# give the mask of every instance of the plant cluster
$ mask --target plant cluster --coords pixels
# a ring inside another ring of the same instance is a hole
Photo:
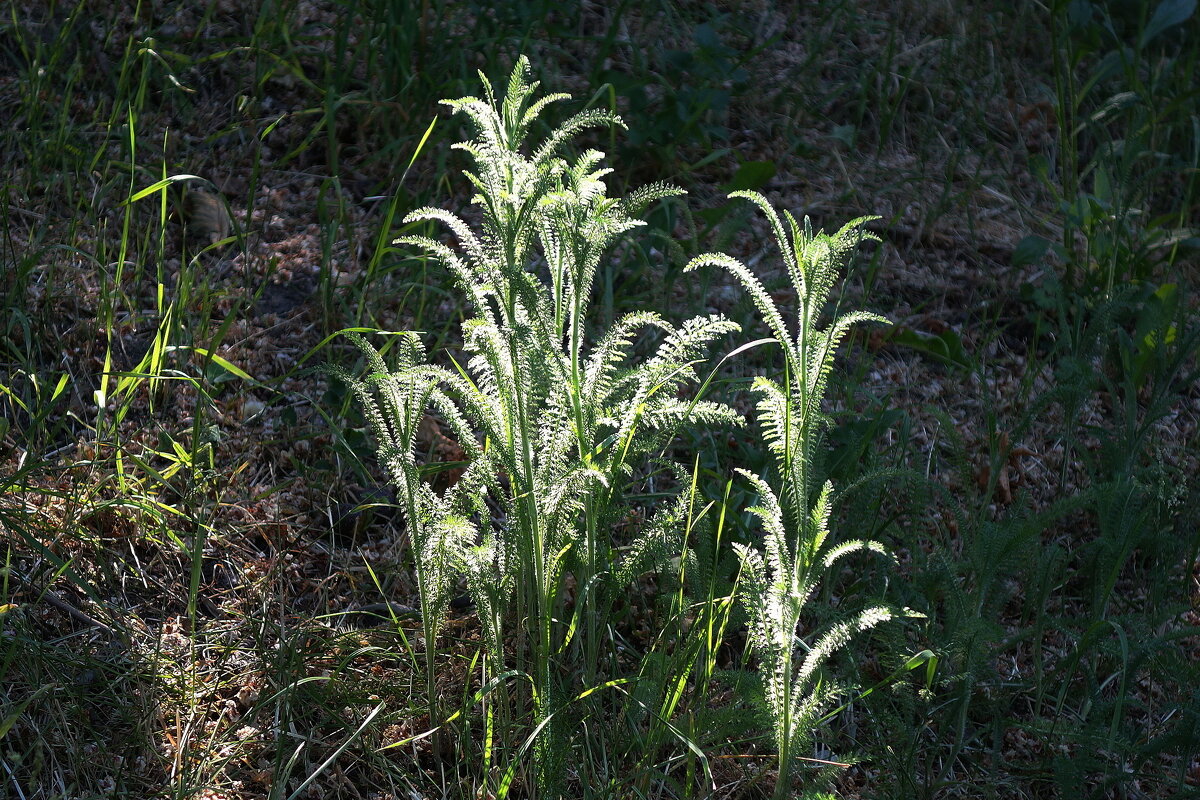
[[[425,207],[408,214],[405,223],[440,222],[454,235],[458,251],[429,236],[405,236],[396,244],[416,246],[446,267],[474,310],[462,329],[469,362],[455,370],[428,363],[416,333],[395,337],[393,363],[358,335],[351,334],[370,362],[363,379],[332,368],[352,388],[365,410],[409,529],[421,602],[431,719],[442,719],[436,698],[436,636],[457,578],[464,578],[483,624],[488,652],[487,686],[514,679],[528,683],[528,693],[503,691],[494,713],[505,727],[498,740],[509,745],[523,711],[513,698],[528,697],[533,713],[524,729],[534,745],[537,784],[550,795],[560,793],[569,736],[560,719],[569,705],[627,680],[607,639],[612,610],[633,579],[646,571],[697,561],[685,540],[691,497],[684,493],[662,505],[629,541],[615,542],[611,532],[630,506],[631,487],[651,469],[668,469],[686,484],[686,467],[662,458],[680,426],[738,425],[743,419],[727,405],[687,396],[712,343],[740,327],[719,316],[697,316],[675,326],[657,313],[634,310],[596,337],[589,336],[588,317],[597,267],[650,203],[682,193],[664,184],[650,185],[622,199],[607,196],[600,153],[590,149],[573,158],[563,155],[572,135],[585,127],[623,124],[611,113],[587,109],[568,119],[534,147],[522,148],[544,108],[568,95],[535,96],[526,59],[519,60],[500,99],[484,79],[486,95],[445,102],[471,120],[476,137],[458,145],[475,163],[467,173],[481,217],[479,232],[453,213]],[[711,254],[693,261],[689,270],[712,263],[732,270],[747,289],[785,353],[785,382],[756,381],[759,415],[778,466],[778,492],[756,474],[744,473],[763,500],[754,510],[766,526],[766,556],[743,545],[743,591],[754,648],[759,655],[780,758],[779,797],[789,793],[791,768],[801,746],[835,694],[818,669],[852,634],[891,618],[880,606],[832,626],[800,661],[797,631],[806,602],[829,567],[843,555],[874,543],[850,542],[831,548],[827,542],[832,486],[813,491],[825,423],[820,406],[838,343],[854,323],[883,320],[867,313],[847,314],[822,330],[817,323],[841,262],[864,235],[858,219],[829,237],[787,215],[791,238],[761,195],[741,193],[766,210],[801,301],[794,335],[753,273],[730,257]],[[424,480],[415,441],[418,421],[431,409],[442,417],[468,450],[469,465],[458,482],[440,495]],[[635,344],[653,332],[652,354],[640,356]],[[499,784],[507,792],[517,761],[512,760]],[[576,589],[568,606],[567,575]]]

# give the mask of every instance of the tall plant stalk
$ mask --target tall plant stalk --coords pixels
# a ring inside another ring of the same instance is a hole
[[[750,510],[765,525],[764,551],[737,544],[743,567],[742,601],[750,618],[751,643],[760,660],[768,709],[773,724],[779,769],[775,798],[792,797],[792,774],[799,754],[835,693],[820,677],[819,668],[857,632],[868,629],[893,616],[885,607],[873,607],[831,626],[810,646],[802,644],[798,632],[805,606],[821,578],[839,558],[861,549],[884,551],[879,543],[857,540],[830,547],[828,540],[833,488],[829,481],[817,488],[815,474],[828,421],[821,406],[838,345],[854,323],[887,321],[863,310],[837,317],[824,329],[818,325],[842,260],[861,240],[878,238],[860,229],[871,217],[855,219],[832,236],[813,232],[807,217],[802,225],[788,212],[781,218],[762,195],[755,192],[734,192],[731,196],[751,200],[766,216],[798,299],[794,333],[757,277],[740,261],[724,254],[703,254],[688,264],[686,271],[710,264],[730,271],[745,288],[784,353],[783,384],[762,376],[754,380],[757,414],[778,473],[779,491],[751,471],[737,470],[753,484],[762,502]]]
[[[405,236],[395,243],[417,247],[443,264],[471,303],[473,314],[462,329],[469,362],[457,372],[424,363],[411,345],[399,370],[388,372],[366,345],[374,374],[366,381],[352,382],[370,417],[394,483],[414,500],[401,505],[413,531],[426,524],[428,547],[446,557],[415,558],[422,595],[422,617],[445,612],[440,591],[448,582],[443,568],[463,571],[483,622],[493,677],[504,669],[505,625],[514,624],[516,667],[530,678],[537,784],[550,796],[558,795],[568,736],[555,717],[574,689],[561,675],[583,674],[591,684],[601,648],[599,620],[621,582],[683,546],[682,533],[670,508],[650,520],[618,566],[607,534],[623,510],[625,486],[684,422],[738,424],[740,417],[724,405],[679,397],[711,341],[739,328],[721,316],[695,317],[677,328],[654,312],[634,312],[619,319],[592,342],[586,322],[596,270],[620,236],[645,223],[635,219],[650,203],[683,193],[665,184],[650,185],[624,198],[607,197],[601,153],[589,149],[572,159],[560,155],[575,133],[587,127],[622,125],[618,116],[590,109],[570,117],[536,145],[526,147],[531,128],[548,105],[569,97],[558,93],[535,100],[527,60],[520,58],[500,99],[484,78],[485,97],[443,101],[472,122],[476,136],[454,146],[470,155],[475,169],[463,172],[474,189],[481,220],[477,230],[451,212],[425,207],[407,215],[405,223],[438,222],[455,237],[458,251],[429,236]],[[421,481],[413,459],[411,413],[425,402],[434,405],[473,446],[470,482],[441,499]],[[581,626],[565,624],[564,587],[567,573],[574,575]],[[655,333],[659,345],[651,358],[633,360],[630,347],[643,332]],[[476,532],[467,519],[498,520]],[[377,414],[371,398],[386,398]],[[500,508],[490,514],[487,499]]]
[[[478,535],[471,519],[479,500],[470,492],[480,484],[476,477],[485,463],[472,436],[462,439],[474,460],[457,484],[441,496],[422,478],[416,443],[417,430],[427,407],[439,408],[462,432],[468,430],[447,397],[420,370],[425,354],[417,334],[401,334],[396,368],[389,368],[380,354],[357,333],[347,334],[368,358],[369,375],[361,381],[334,364],[326,368],[352,388],[377,439],[379,459],[397,490],[397,496],[408,528],[421,607],[422,632],[424,639],[425,676],[431,725],[439,725],[442,716],[436,689],[437,639],[448,605],[452,583],[465,549]]]

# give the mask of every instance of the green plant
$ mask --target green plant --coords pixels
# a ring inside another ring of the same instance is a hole
[[[334,365],[328,369],[349,385],[355,393],[378,440],[380,460],[397,489],[409,532],[422,611],[426,680],[431,722],[441,718],[435,682],[436,640],[447,609],[457,562],[475,537],[475,527],[470,518],[470,502],[475,499],[465,490],[476,483],[471,479],[487,461],[483,460],[473,437],[444,395],[436,390],[436,385],[413,375],[415,369],[424,364],[424,351],[416,334],[407,332],[400,337],[400,356],[392,371],[376,350],[357,334],[348,334],[368,357],[372,376],[362,382]],[[458,425],[473,461],[466,476],[441,496],[423,478],[416,441],[417,429],[429,405],[435,404]],[[492,635],[493,629],[485,625],[485,630]]]
[[[596,271],[613,242],[640,223],[635,216],[654,201],[681,193],[663,184],[652,185],[621,199],[607,197],[600,152],[588,150],[571,161],[560,155],[574,133],[586,127],[622,124],[618,117],[602,111],[583,111],[564,122],[527,155],[521,148],[545,107],[568,97],[558,93],[534,101],[527,60],[521,58],[500,101],[484,79],[486,97],[444,101],[473,122],[477,138],[457,145],[474,159],[476,171],[467,171],[482,217],[481,234],[450,212],[425,207],[409,214],[405,222],[436,221],[451,229],[464,255],[425,235],[404,237],[396,243],[417,246],[447,267],[475,313],[462,327],[470,362],[453,370],[425,363],[413,333],[402,336],[400,362],[389,370],[375,350],[360,340],[373,372],[363,381],[339,371],[363,402],[377,440],[380,458],[401,491],[401,506],[413,538],[427,634],[426,647],[432,649],[448,574],[463,572],[484,624],[493,681],[512,674],[504,671],[506,626],[515,624],[517,674],[529,680],[538,785],[552,795],[559,790],[566,734],[556,716],[577,688],[561,677],[581,670],[585,694],[595,687],[598,666],[613,657],[600,652],[607,609],[627,581],[681,549],[683,532],[678,504],[668,504],[635,536],[619,565],[609,533],[625,509],[626,484],[640,477],[683,422],[737,424],[738,416],[726,406],[680,396],[708,343],[738,327],[721,317],[695,317],[677,328],[652,311],[627,313],[591,344],[586,320]],[[437,410],[471,451],[472,464],[458,486],[440,498],[422,482],[413,448],[414,426],[429,405]],[[643,329],[660,333],[653,357],[632,358],[632,345]],[[577,587],[574,612],[566,613],[564,580],[571,573]],[[498,504],[500,524],[483,523],[477,534],[470,518],[489,520],[488,499]],[[514,758],[499,785],[507,793],[517,763]],[[520,708],[501,709],[500,719],[516,722]]]
[[[634,54],[635,69],[627,72],[614,69],[605,70],[598,77],[612,85],[615,94],[628,99],[630,116],[639,120],[639,126],[631,131],[622,153],[623,159],[642,163],[651,162],[658,172],[669,172],[673,169],[693,170],[696,165],[679,164],[679,158],[689,156],[688,145],[698,145],[707,152],[714,143],[724,144],[729,137],[727,122],[729,107],[736,92],[746,86],[749,76],[744,65],[754,53],[740,52],[722,39],[722,29],[729,25],[728,14],[695,25],[691,36],[693,48]],[[699,163],[709,163],[730,150],[722,149],[701,159]],[[646,75],[653,75],[658,79],[648,83]]]
[[[996,428],[990,433],[991,455],[982,474],[957,424],[945,413],[934,412],[941,434],[932,454],[922,457],[927,475],[909,474],[905,488],[887,499],[895,523],[879,536],[897,537],[896,547],[912,554],[911,579],[896,587],[904,603],[929,614],[921,637],[943,652],[945,668],[932,694],[903,701],[878,696],[867,702],[877,730],[940,730],[940,738],[913,737],[905,747],[884,747],[898,784],[935,793],[957,784],[995,780],[995,772],[975,765],[999,757],[1012,781],[1022,786],[1048,785],[1063,796],[1083,790],[1095,796],[1134,783],[1165,788],[1173,781],[1157,764],[1176,758],[1176,749],[1194,727],[1191,668],[1185,668],[1172,598],[1179,598],[1195,555],[1180,551],[1178,532],[1195,525],[1187,483],[1164,466],[1156,420],[1196,378],[1186,368],[1196,341],[1164,292],[1148,304],[1149,288],[1134,286],[1082,311],[1045,358],[1056,379],[1040,392],[1033,391],[1003,435],[1021,443],[1050,414],[1066,422],[1057,428],[1067,451],[1053,502],[1036,503],[1025,480],[1006,503],[997,503],[998,477],[1013,455]],[[1151,735],[1133,720],[1145,707],[1138,683],[1155,685],[1164,723]],[[1078,419],[1101,397],[1106,398],[1107,413],[1084,422]],[[1035,743],[1033,752],[1012,752],[1012,741]],[[1085,307],[1088,299],[1075,296],[1070,301]],[[1005,424],[993,413],[991,425]]]
[[[755,473],[739,470],[757,489],[762,504],[751,509],[765,526],[765,555],[756,548],[739,544],[745,582],[740,595],[750,617],[751,642],[761,661],[768,708],[774,728],[779,767],[776,798],[791,797],[791,777],[795,760],[836,693],[818,670],[833,653],[844,648],[852,635],[892,618],[892,612],[879,605],[829,627],[797,662],[797,632],[807,602],[821,579],[840,558],[863,549],[884,551],[877,542],[853,540],[832,547],[828,540],[833,484],[826,482],[815,492],[827,419],[821,407],[837,347],[852,325],[862,322],[887,322],[883,317],[862,311],[841,315],[823,329],[818,324],[842,259],[864,238],[877,238],[859,228],[872,217],[856,218],[832,236],[813,232],[807,218],[802,226],[785,210],[787,227],[761,193],[737,191],[730,196],[747,198],[767,216],[799,302],[794,334],[758,278],[743,263],[723,254],[704,254],[686,266],[687,271],[711,264],[730,271],[746,289],[784,353],[783,385],[762,376],[754,380],[753,391],[758,395],[757,410],[778,473],[779,493]]]
[[[1167,272],[1194,242],[1194,232],[1188,225],[1194,203],[1200,148],[1194,117],[1196,89],[1187,76],[1193,74],[1197,60],[1196,49],[1181,46],[1184,28],[1196,9],[1194,0],[1139,1],[1117,4],[1060,0],[1050,5],[1056,112],[1059,121],[1057,164],[1039,157],[1031,164],[1059,204],[1062,238],[1055,251],[1065,262],[1064,280],[1069,289],[1100,290],[1108,297],[1126,281],[1154,279]]]

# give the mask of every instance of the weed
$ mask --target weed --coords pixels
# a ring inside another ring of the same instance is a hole
[[[576,672],[561,661],[565,654],[581,669],[586,694],[595,691],[608,606],[633,578],[681,548],[681,507],[669,504],[636,538],[618,567],[608,532],[626,508],[624,484],[654,456],[682,424],[737,423],[738,417],[724,405],[679,398],[707,343],[737,327],[718,317],[697,317],[676,328],[654,312],[633,312],[621,318],[589,348],[586,338],[586,317],[597,269],[618,237],[640,224],[634,216],[654,201],[680,193],[660,183],[635,192],[624,200],[606,196],[599,152],[590,149],[570,162],[559,155],[574,132],[588,126],[621,124],[619,119],[601,111],[583,111],[559,126],[527,156],[520,150],[542,110],[566,95],[550,95],[534,101],[527,60],[520,59],[499,102],[487,82],[485,100],[468,97],[446,103],[472,120],[478,137],[460,145],[475,161],[475,171],[467,173],[483,215],[480,235],[452,213],[426,208],[410,213],[405,221],[438,220],[453,231],[464,256],[429,237],[407,237],[400,242],[419,246],[447,267],[476,314],[463,325],[469,363],[455,371],[426,364],[414,333],[399,338],[400,361],[390,369],[372,347],[358,339],[371,361],[371,374],[363,381],[340,372],[366,407],[383,461],[398,489],[415,548],[427,647],[432,650],[453,571],[464,572],[486,632],[493,681],[505,673],[505,625],[517,622],[517,669],[531,684],[538,784],[551,795],[560,791],[566,732],[557,718],[575,691],[556,676]],[[469,449],[471,463],[461,480],[442,497],[422,481],[414,448],[415,428],[426,408],[435,408]],[[641,330],[662,333],[654,357],[629,363],[630,346]],[[564,613],[564,580],[569,573],[578,587],[574,613]],[[487,497],[499,503],[502,523],[490,525]],[[509,790],[515,761],[501,779],[498,791]],[[518,707],[499,710],[501,720],[516,721]]]
[[[728,269],[742,283],[784,354],[784,384],[761,377],[754,381],[758,414],[780,483],[778,493],[757,475],[739,470],[753,485],[762,500],[750,510],[764,522],[766,555],[749,546],[739,545],[745,583],[740,594],[750,618],[751,641],[762,663],[767,703],[774,728],[780,770],[775,797],[789,797],[795,761],[836,693],[818,672],[830,655],[846,647],[852,635],[892,618],[892,612],[879,605],[826,629],[797,664],[797,632],[807,601],[826,572],[841,558],[860,550],[884,551],[877,542],[855,540],[832,546],[828,540],[833,488],[829,481],[817,492],[815,475],[827,422],[821,406],[838,345],[854,323],[887,321],[869,312],[853,312],[837,318],[822,330],[818,323],[841,261],[863,238],[876,238],[858,229],[871,218],[853,220],[832,236],[814,232],[807,218],[802,227],[788,211],[781,220],[761,194],[740,191],[731,196],[748,198],[766,215],[798,299],[794,334],[759,280],[740,261],[718,254],[701,255],[687,266],[688,271],[709,264]]]

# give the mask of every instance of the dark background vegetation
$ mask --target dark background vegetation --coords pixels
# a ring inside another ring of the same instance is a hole
[[[621,113],[630,130],[594,134],[608,158],[612,194],[662,179],[688,189],[687,203],[662,205],[601,277],[596,320],[647,307],[676,319],[715,309],[757,334],[752,306],[720,275],[680,275],[689,255],[724,248],[758,269],[785,308],[788,288],[759,222],[724,194],[747,187],[829,229],[865,213],[883,240],[852,263],[840,305],[883,313],[894,326],[858,334],[842,355],[826,469],[840,493],[835,536],[879,539],[900,561],[837,576],[819,599],[830,610],[882,600],[926,615],[858,640],[839,665],[843,681],[870,691],[829,722],[812,757],[846,763],[816,786],[846,797],[1186,797],[1200,794],[1200,534],[1196,289],[1200,164],[1195,3],[1172,0],[989,2],[388,2],[384,0],[8,3],[0,23],[0,778],[0,797],[71,797],[470,797],[481,780],[467,752],[448,759],[421,742],[383,749],[422,732],[411,620],[351,620],[343,611],[414,601],[403,536],[347,392],[304,368],[356,356],[331,334],[346,327],[423,330],[437,358],[454,351],[463,310],[439,269],[389,246],[406,211],[425,204],[467,209],[459,122],[436,101],[481,92],[478,71],[498,83],[523,52],[548,90]],[[743,644],[734,634],[721,650],[729,691],[686,697],[674,718],[712,758],[716,790],[684,775],[682,743],[579,737],[577,758],[613,761],[612,796],[764,797],[771,785],[762,719],[737,690]],[[683,461],[700,458],[702,493],[719,501],[735,466],[767,470],[762,444],[753,430],[681,440]],[[445,697],[467,707],[479,632],[469,609],[456,609],[447,632]],[[647,650],[660,626],[650,583],[619,624]],[[726,366],[713,391],[742,404],[746,376],[770,363],[753,354]],[[748,488],[735,482],[729,493],[730,537],[751,540]],[[884,680],[922,648],[939,655],[929,671]]]

